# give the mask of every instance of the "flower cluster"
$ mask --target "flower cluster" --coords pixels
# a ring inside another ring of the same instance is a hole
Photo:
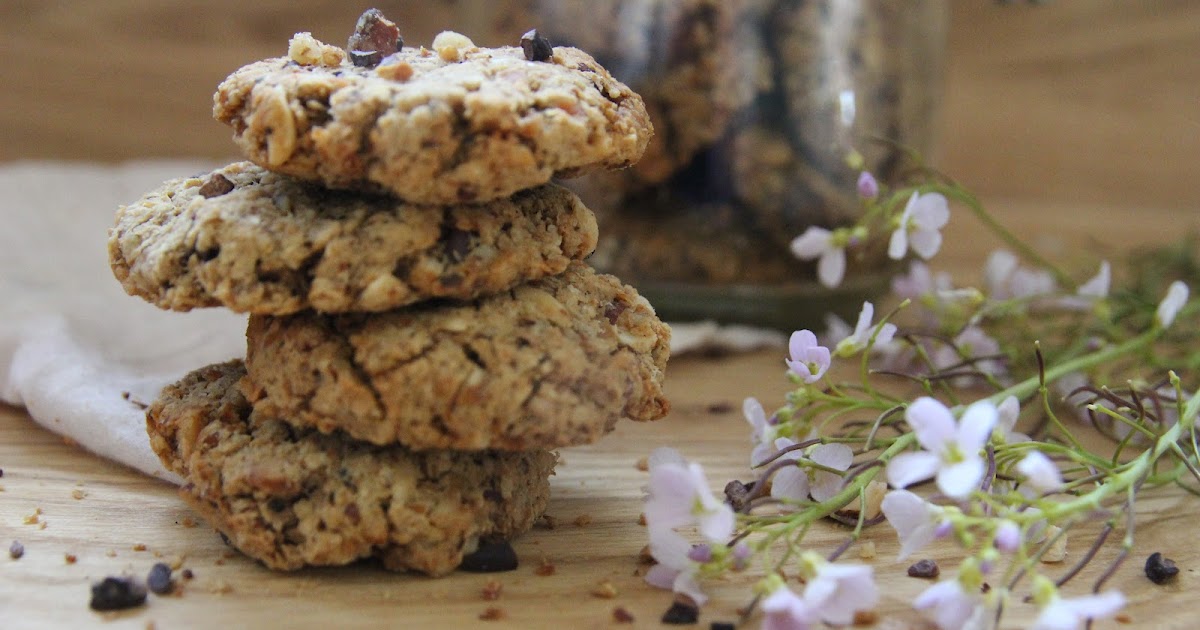
[[[792,334],[782,367],[796,388],[770,413],[757,398],[746,397],[742,412],[751,428],[750,481],[729,480],[722,498],[713,492],[702,468],[669,448],[654,451],[645,510],[654,565],[645,579],[704,604],[703,582],[729,571],[763,570],[750,610],[757,608],[764,628],[809,628],[821,623],[847,625],[881,598],[870,566],[837,561],[872,525],[887,522],[902,561],[932,545],[954,545],[960,559],[955,569],[911,601],[939,628],[991,628],[1004,613],[1032,601],[1031,628],[1072,629],[1115,614],[1126,604],[1123,594],[1103,587],[1128,553],[1120,554],[1083,595],[1066,595],[1067,584],[1094,558],[1110,532],[1122,529],[1132,538],[1136,500],[1143,488],[1200,481],[1200,441],[1195,434],[1200,395],[1174,368],[1200,365],[1196,302],[1190,301],[1186,265],[1139,274],[1159,281],[1121,286],[1108,260],[1075,277],[1055,267],[1000,227],[966,191],[937,177],[891,191],[865,171],[856,185],[865,210],[858,224],[835,229],[810,228],[790,245],[795,256],[817,261],[818,280],[832,288],[844,279],[848,250],[886,239],[889,259],[916,257],[892,284],[897,306],[877,317],[875,303],[864,302],[854,328],[833,314],[826,334],[801,329]],[[964,204],[1002,237],[1011,249],[993,252],[984,265],[982,288],[957,287],[950,276],[925,264],[939,251],[951,200]],[[804,546],[805,533],[826,519],[853,527],[844,544],[824,555]],[[1077,526],[1102,518],[1103,532],[1072,567],[1052,577]],[[1112,439],[1108,446],[1090,451],[1077,434],[1093,429]],[[858,382],[834,382],[831,375],[858,372]],[[799,574],[802,587],[783,576]]]

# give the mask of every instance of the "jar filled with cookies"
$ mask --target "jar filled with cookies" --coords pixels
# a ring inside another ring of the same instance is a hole
[[[851,259],[846,281],[833,291],[817,283],[814,262],[796,259],[788,246],[811,225],[829,228],[850,224],[861,211],[855,183],[864,169],[885,183],[900,174],[906,150],[927,154],[931,148],[940,90],[947,8],[944,0],[596,0],[588,2],[527,0],[503,22],[525,21],[556,44],[575,46],[587,52],[644,98],[656,132],[642,160],[628,169],[564,180],[599,217],[602,238],[590,263],[639,287],[664,317],[676,321],[710,319],[788,329],[816,324],[827,311],[856,312],[862,301],[887,284],[877,272],[885,253],[866,251]]]

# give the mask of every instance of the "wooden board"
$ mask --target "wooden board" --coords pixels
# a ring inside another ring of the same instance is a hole
[[[638,628],[655,626],[672,598],[634,576],[646,529],[637,523],[645,475],[634,463],[658,445],[673,445],[704,464],[715,488],[732,477],[747,477],[748,429],[740,415],[741,398],[752,394],[773,405],[786,391],[779,351],[720,358],[685,358],[672,363],[668,390],[676,408],[665,421],[644,425],[627,423],[596,446],[563,450],[548,512],[558,520],[556,529],[537,528],[515,543],[523,565],[515,572],[489,575],[457,574],[440,580],[389,573],[371,565],[276,574],[229,550],[207,525],[188,526],[196,517],[176,495],[174,488],[84,453],[37,427],[18,409],[0,408],[0,601],[0,626],[7,628],[87,627],[126,628],[236,627],[597,628],[613,627],[612,610],[619,605],[633,614]],[[1142,501],[1136,553],[1111,582],[1133,600],[1127,612],[1139,627],[1192,628],[1190,605],[1200,559],[1191,522],[1200,516],[1200,502],[1162,491]],[[145,607],[122,613],[95,614],[87,609],[90,582],[124,572],[144,575],[154,563],[180,557],[196,578],[183,584],[180,596],[153,597]],[[895,534],[886,525],[871,531],[879,555],[871,562],[885,591],[878,628],[929,628],[906,602],[928,584],[903,575],[909,562],[896,562]],[[752,574],[708,585],[715,600],[703,609],[701,629],[713,621],[732,621],[749,598]],[[1155,587],[1141,573],[1141,560],[1156,549],[1179,561],[1184,572],[1174,584]],[[812,548],[826,553],[844,539],[846,529],[823,523],[809,538]],[[1027,626],[1033,608],[1020,604],[1009,614],[1005,628]],[[499,580],[503,590],[498,601],[485,601],[480,593],[489,580]],[[619,592],[614,599],[597,598],[590,591],[605,579]],[[14,538],[25,544],[25,557],[15,561],[2,552]],[[505,610],[504,621],[481,621],[478,616],[493,605]],[[945,566],[953,566],[950,545],[940,545],[931,554]],[[1081,535],[1070,540],[1072,558],[1088,545]],[[534,572],[544,558],[556,567],[552,577]],[[22,521],[40,507],[45,528]],[[1089,569],[1075,588],[1081,592],[1097,571]],[[1116,551],[1109,549],[1094,566],[1098,567]],[[1097,628],[1118,627],[1111,621]],[[66,553],[78,559],[68,565]]]

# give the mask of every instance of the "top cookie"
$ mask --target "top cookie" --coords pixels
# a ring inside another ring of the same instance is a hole
[[[545,61],[530,61],[522,47],[479,48],[457,33],[443,33],[433,42],[434,49],[403,47],[372,66],[358,58],[352,64],[341,49],[320,43],[304,32],[294,38],[287,57],[264,60],[242,67],[221,83],[214,97],[214,118],[233,127],[235,140],[251,160],[271,170],[321,182],[333,188],[386,190],[411,202],[438,204],[488,201],[548,182],[554,176],[573,176],[597,168],[624,168],[640,158],[653,132],[642,99],[579,49],[557,46]]]

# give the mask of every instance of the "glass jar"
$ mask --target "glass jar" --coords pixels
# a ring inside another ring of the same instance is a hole
[[[854,222],[861,208],[855,186],[860,170],[848,165],[848,155],[862,155],[862,167],[886,182],[903,166],[903,146],[926,154],[931,146],[940,87],[947,15],[945,0],[528,0],[492,27],[510,31],[523,21],[559,45],[579,46],[644,98],[656,132],[642,160],[627,170],[593,174],[566,181],[599,216],[600,244],[590,263],[637,287],[666,319],[675,321],[704,319],[771,326],[786,330],[816,326],[827,311],[855,314],[863,301],[887,286],[880,269],[884,251],[860,251],[850,260],[846,281],[834,291],[817,284],[814,263],[797,260],[789,250],[790,241],[810,226],[835,227]]]

